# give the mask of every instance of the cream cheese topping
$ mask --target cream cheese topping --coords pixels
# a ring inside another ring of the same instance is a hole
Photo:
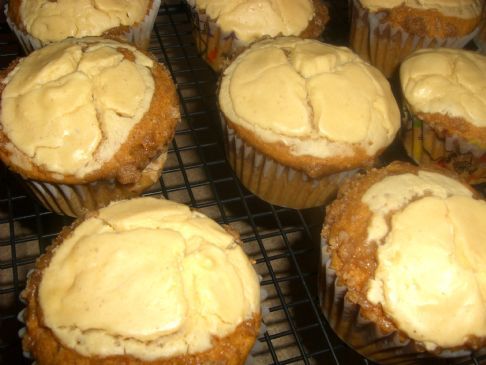
[[[486,57],[474,52],[441,48],[443,49],[429,49],[417,51],[404,61],[400,70],[400,75],[403,92],[408,103],[414,112],[445,114],[452,117],[460,117],[478,127],[486,127]]]
[[[463,18],[472,18],[477,17],[481,14],[482,4],[481,0],[359,0],[363,7],[375,12],[385,9],[390,9],[401,6],[405,6],[418,9],[435,9],[447,16]]]
[[[215,20],[218,25],[223,31],[230,32],[234,31],[238,39],[244,42],[249,43],[258,39],[264,36],[269,36],[274,37],[280,35],[288,36],[292,35],[297,36],[306,29],[309,23],[314,16],[314,8],[312,0],[187,0],[190,4],[198,9],[203,10],[211,19]]]
[[[6,85],[2,95],[0,121],[4,132],[15,146],[22,152],[31,158],[33,163],[50,172],[73,175],[81,177],[97,169],[105,162],[112,158],[131,131],[149,108],[154,91],[154,80],[151,72],[153,61],[132,46],[114,41],[94,38],[87,38],[80,40],[71,39],[42,48],[23,59],[3,81]],[[120,49],[133,52],[134,60],[126,59]]]
[[[425,171],[419,171],[418,175],[410,173],[398,175],[389,176],[374,185],[363,195],[362,200],[369,208],[373,215],[368,231],[367,242],[379,241],[385,237],[388,233],[388,228],[385,218],[388,214],[399,210],[410,203],[414,199],[420,198],[426,195],[432,195],[437,197],[446,198],[452,195],[472,196],[472,192],[461,183],[453,179],[437,173]]]
[[[259,313],[260,300],[259,280],[251,264],[234,237],[209,218],[178,203],[154,198],[140,198],[135,200],[118,202],[100,210],[99,215],[85,220],[73,232],[56,250],[49,265],[45,270],[39,288],[39,299],[45,323],[65,345],[86,356],[130,355],[145,360],[191,354],[209,350],[213,336],[223,337],[233,332],[239,324]]]
[[[400,329],[414,339],[422,342],[429,351],[439,347],[453,347],[463,345],[469,336],[486,336],[486,227],[482,221],[486,214],[486,201],[474,199],[469,189],[453,179],[434,173],[421,171],[419,175],[405,174],[388,177],[371,187],[362,198],[374,214],[374,218],[392,213],[389,228],[384,221],[385,232],[379,237],[383,242],[378,246],[377,257],[378,264],[374,279],[370,280],[367,296],[371,303],[379,303]],[[447,312],[447,320],[443,319]]]
[[[363,61],[348,49],[324,44],[314,40],[303,40],[289,37],[258,42],[238,57],[224,72],[219,93],[219,102],[224,115],[233,122],[252,131],[267,142],[283,142],[296,155],[308,155],[323,158],[336,155],[352,155],[352,145],[362,147],[369,155],[373,155],[392,141],[399,127],[399,111],[387,81],[377,70]]]
[[[147,12],[150,0],[59,0],[55,1],[49,0],[22,0],[20,8],[21,19],[28,33],[44,42],[55,42],[70,37],[100,36],[107,30],[120,26],[130,26],[143,20]]]

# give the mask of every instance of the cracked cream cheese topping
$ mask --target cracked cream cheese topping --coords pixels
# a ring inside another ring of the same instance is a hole
[[[398,211],[408,204],[413,199],[422,197],[426,195],[432,195],[438,197],[445,198],[451,195],[462,195],[472,197],[472,192],[461,183],[453,179],[437,173],[425,171],[419,171],[418,176],[412,173],[390,176],[375,184],[365,193],[362,199],[363,203],[367,204],[373,214],[371,223],[368,229],[368,241],[379,241],[385,237],[388,232],[388,229],[385,218],[390,212]]]
[[[79,225],[67,239],[56,249],[48,267],[44,270],[39,289],[39,299],[45,323],[65,345],[86,356],[130,355],[145,360],[197,353],[208,350],[213,336],[223,337],[232,333],[240,323],[253,318],[260,311],[259,280],[250,262],[232,235],[206,216],[190,210],[187,206],[166,200],[151,198],[141,198],[114,203],[100,210],[98,216],[89,218]]]
[[[389,226],[383,221],[384,232],[377,237],[381,240],[377,253],[378,264],[374,278],[370,281],[367,296],[371,303],[380,304],[401,330],[414,339],[422,342],[428,350],[433,350],[439,346],[443,348],[461,346],[467,341],[468,336],[486,337],[486,226],[483,222],[486,212],[486,201],[473,199],[471,192],[463,185],[452,179],[436,173],[421,171],[419,175],[405,174],[387,177],[370,188],[362,198],[374,215],[373,219],[392,213]]]
[[[55,1],[49,0],[22,0],[20,8],[21,19],[28,33],[44,42],[55,42],[70,37],[100,36],[107,30],[120,26],[130,26],[143,20],[147,12],[150,0],[59,0]]]
[[[478,127],[486,127],[486,57],[475,52],[441,48],[443,49],[426,49],[414,53],[403,62],[400,71],[400,75],[403,92],[408,103],[414,112],[445,114],[452,117],[460,117]]]
[[[304,40],[289,37],[258,42],[242,54],[225,70],[220,87],[219,102],[224,115],[233,122],[253,132],[267,142],[283,142],[296,155],[307,155],[324,158],[336,155],[353,155],[352,145],[361,147],[371,156],[391,143],[399,127],[400,117],[398,108],[387,81],[381,73],[363,61],[348,49],[324,44],[314,40]]]
[[[23,59],[3,81],[6,85],[2,94],[0,119],[3,130],[15,147],[31,158],[33,163],[50,172],[81,177],[99,168],[105,162],[112,158],[131,131],[149,108],[154,91],[154,80],[151,72],[153,61],[130,45],[114,41],[95,38],[87,38],[80,40],[71,39],[42,48]],[[123,56],[123,50],[132,52],[134,56],[133,62]]]
[[[248,43],[256,40],[264,36],[269,36],[274,37],[280,35],[288,36],[293,35],[297,36],[305,30],[314,16],[314,8],[312,0],[188,0],[189,3],[198,9],[203,10],[210,18],[215,20],[222,30],[229,32],[234,31],[238,39]]]
[[[375,12],[385,9],[390,9],[401,6],[405,6],[418,9],[435,9],[447,16],[463,18],[472,18],[477,17],[481,14],[482,4],[481,0],[359,0],[363,7]]]

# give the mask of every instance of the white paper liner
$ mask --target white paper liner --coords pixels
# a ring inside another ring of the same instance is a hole
[[[486,23],[485,23],[474,39],[474,42],[478,48],[478,51],[484,55],[486,55]]]
[[[426,121],[423,121],[417,118],[405,102],[403,108],[403,119],[404,129],[402,135],[402,141],[406,150],[408,155],[417,163],[435,164],[453,171],[459,175],[471,184],[476,184],[486,182],[486,150],[456,135],[441,133],[430,127]]]
[[[470,350],[458,350],[454,351],[444,350],[437,354],[429,353],[415,341],[397,331],[384,334],[375,323],[362,316],[359,306],[351,302],[346,298],[347,288],[338,283],[336,272],[331,266],[331,259],[326,240],[321,237],[321,265],[318,294],[321,308],[323,313],[331,327],[340,338],[362,355],[381,364],[422,364],[427,365],[432,358],[456,359],[461,360],[472,355],[478,355],[482,351],[474,352]]]
[[[382,12],[374,13],[362,7],[358,0],[353,0],[353,11],[351,36],[351,42],[353,50],[363,58],[382,71],[386,77],[391,77],[404,58],[417,49],[445,47],[450,48],[463,48],[479,31],[478,27],[466,36],[441,38],[423,37],[411,34],[399,27],[395,27],[387,23],[381,23],[386,14]],[[400,42],[395,42],[398,35]]]
[[[26,309],[27,308],[23,308],[17,315],[17,320],[21,323],[24,325],[18,330],[18,337],[22,340],[26,333],[25,321]],[[26,358],[30,360],[34,359],[33,358],[30,352],[26,351],[22,351],[22,355]],[[27,304],[23,298],[20,294],[19,298],[22,303],[26,305]],[[28,272],[27,277],[33,272],[33,268]]]
[[[303,172],[281,164],[256,150],[237,135],[233,129],[229,127],[224,120],[224,116],[220,116],[224,133],[225,147],[227,158],[235,173],[245,187],[261,199],[273,204],[296,209],[301,209],[322,206],[333,197],[344,180],[356,173],[358,169],[335,173],[318,179],[311,178]]]
[[[258,363],[257,357],[260,352],[264,350],[264,346],[259,340],[264,334],[267,330],[265,323],[264,323],[267,317],[270,312],[268,306],[264,303],[268,297],[268,292],[264,287],[260,286],[261,316],[262,319],[257,337],[254,345],[250,351],[244,364],[245,365],[257,365]],[[261,275],[258,275],[259,280],[261,285],[261,282],[263,279]]]
[[[143,49],[147,49],[149,45],[151,33],[153,29],[160,5],[162,0],[153,0],[152,7],[142,21],[138,25],[130,27],[126,32],[120,33],[117,37],[135,45]],[[24,51],[27,55],[37,49],[41,48],[51,42],[44,42],[39,39],[32,36],[18,28],[8,16],[8,4],[6,4],[4,11],[8,25],[15,34]]]
[[[167,146],[165,150],[153,161],[146,167],[138,181],[133,184],[124,185],[119,183],[113,179],[96,181],[91,183],[81,184],[58,184],[28,179],[18,176],[21,183],[25,188],[33,194],[37,201],[47,209],[58,214],[74,217],[80,217],[90,210],[95,210],[107,205],[112,201],[124,199],[138,196],[157,182],[161,174],[167,155]]]
[[[478,48],[479,52],[486,55],[486,6],[483,6],[483,8],[480,25],[479,24],[479,29],[477,34],[474,38],[474,42]]]
[[[267,328],[264,322],[262,321],[257,338],[253,347],[250,351],[250,352],[244,364],[245,365],[258,365],[258,353],[259,353],[265,350],[265,345],[261,342],[258,339],[262,337],[267,330]],[[262,314],[263,312],[263,307],[262,309]],[[263,321],[263,316],[262,315],[262,319]]]
[[[248,43],[238,39],[234,32],[223,31],[216,22],[209,17],[205,12],[197,9],[194,3],[188,2],[189,3],[193,25],[193,34],[198,51],[200,55],[211,67],[214,71],[219,73],[229,64],[231,60],[241,52],[244,48],[248,46]]]

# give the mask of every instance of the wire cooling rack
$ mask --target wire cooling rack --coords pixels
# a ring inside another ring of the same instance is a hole
[[[317,270],[319,266],[319,235],[323,219],[323,208],[301,211],[276,207],[261,201],[242,187],[225,159],[215,98],[217,77],[198,56],[191,35],[191,24],[185,4],[176,0],[161,7],[149,48],[168,68],[176,82],[181,102],[182,123],[178,127],[160,183],[146,194],[161,196],[190,205],[221,223],[230,224],[241,232],[245,250],[256,263],[256,267],[262,278],[262,286],[267,294],[264,304],[265,330],[258,339],[252,357],[253,364],[365,364],[369,363],[340,341],[334,334],[320,312],[317,300]],[[30,364],[31,360],[23,357],[18,332],[23,325],[16,318],[23,305],[19,300],[20,291],[24,288],[27,273],[33,266],[36,258],[41,254],[64,225],[68,224],[73,220],[46,211],[22,191],[11,174],[2,166],[0,170],[0,364]],[[325,40],[345,43],[345,34],[340,30],[346,28],[346,0],[336,0],[333,6],[333,19],[325,36]],[[4,22],[0,21],[0,68],[4,68],[10,60],[20,54],[20,50]],[[486,363],[484,358],[463,362],[476,365]]]

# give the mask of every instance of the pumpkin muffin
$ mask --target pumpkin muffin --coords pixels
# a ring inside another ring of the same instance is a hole
[[[323,31],[329,19],[327,7],[319,0],[202,0],[187,0],[190,7],[194,24],[193,32],[197,47],[201,56],[216,72],[222,71],[234,57],[253,42],[263,38],[282,36],[298,36],[302,38],[318,38]]]
[[[446,170],[423,169],[404,163],[394,163],[383,169],[373,170],[349,180],[340,190],[338,197],[327,209],[322,244],[322,269],[320,297],[323,311],[334,331],[346,342],[363,355],[379,363],[391,363],[430,364],[431,359],[469,356],[486,347],[486,261],[485,226],[482,222],[486,213],[486,203],[468,186]]]
[[[400,114],[388,82],[378,70],[366,63],[347,48],[328,45],[315,40],[307,40],[291,37],[284,37],[257,42],[236,58],[222,75],[219,92],[219,106],[221,110],[227,156],[230,164],[245,187],[265,201],[278,205],[299,209],[322,205],[334,194],[342,180],[356,172],[360,168],[373,165],[383,150],[393,141],[400,124]]]
[[[176,89],[166,69],[153,58],[127,43],[93,37],[80,39],[70,39],[49,45],[34,52],[24,59],[17,59],[0,75],[0,159],[13,171],[21,175],[23,184],[49,209],[60,214],[79,216],[87,210],[107,205],[110,201],[138,195],[157,181],[165,160],[168,146],[174,135],[176,125],[180,118]]]
[[[6,11],[8,24],[16,35],[27,54],[50,43],[60,41],[69,37],[80,38],[90,36],[114,37],[132,43],[144,49],[148,48],[150,37],[160,5],[161,0],[120,0],[116,1],[108,0],[10,0]]]
[[[138,198],[114,203],[77,221],[62,231],[44,255],[40,257],[23,293],[28,306],[25,313],[26,333],[23,338],[24,349],[34,357],[38,365],[90,364],[105,365],[124,364],[128,365],[211,364],[242,365],[256,338],[260,324],[260,295],[259,280],[250,262],[240,246],[239,235],[229,228],[224,228],[202,214],[190,210],[187,206],[166,200],[151,198]]]
[[[401,85],[404,97],[404,125],[403,142],[409,155],[418,163],[433,163],[453,170],[472,184],[486,182],[486,93],[486,56],[470,51],[450,49],[427,49],[415,52],[405,60],[400,69]]]
[[[457,1],[441,0],[353,0],[351,33],[350,38],[351,48],[363,58],[368,61],[382,71],[386,77],[391,77],[398,67],[402,60],[416,49],[441,47],[462,48],[473,38],[477,31],[480,20],[483,0],[461,0]]]

